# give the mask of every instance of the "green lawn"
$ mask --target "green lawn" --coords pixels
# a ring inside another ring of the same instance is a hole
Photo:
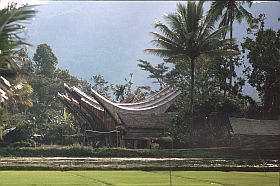
[[[92,185],[96,186],[100,185],[133,186],[162,186],[170,184],[170,173],[167,171],[98,171],[27,171],[0,171],[0,185]],[[171,171],[171,181],[172,185],[198,185],[205,186],[209,185],[213,186],[218,185],[227,185],[232,186],[236,185],[241,186],[250,186],[248,185],[257,186],[277,186],[279,183],[279,172],[232,172],[210,171]]]

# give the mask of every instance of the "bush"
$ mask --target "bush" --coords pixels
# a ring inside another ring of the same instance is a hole
[[[32,144],[32,142],[24,141],[18,141],[20,142],[16,142],[9,145],[11,147],[34,147],[35,145],[35,143]]]
[[[73,144],[73,141],[68,139],[63,136],[65,135],[76,134],[78,131],[76,127],[71,123],[66,122],[62,121],[53,121],[48,127],[44,136],[42,143],[47,144],[53,144],[64,145],[68,145]]]
[[[33,124],[27,121],[23,121],[19,124],[16,124],[16,129],[10,132],[3,137],[3,140],[5,144],[9,144],[19,142],[31,140],[30,139],[33,133]]]
[[[157,143],[153,142],[152,144],[151,142],[151,149],[159,149],[160,147],[159,143]]]
[[[94,149],[90,147],[75,147],[69,146],[65,147],[51,146],[42,146],[37,148],[25,147],[19,147],[15,148],[11,147],[4,148],[0,148],[0,157],[149,157],[166,158],[164,157],[191,158],[245,158],[249,159],[262,157],[263,158],[274,159],[279,157],[280,150],[261,150],[258,152],[255,150],[247,151],[243,151],[236,149],[223,148],[217,149],[198,149],[194,150],[180,149],[165,149],[161,150],[155,149],[134,149],[112,148],[102,148]]]

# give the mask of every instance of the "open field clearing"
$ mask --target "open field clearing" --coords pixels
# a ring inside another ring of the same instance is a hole
[[[157,186],[170,185],[170,171],[0,171],[0,185],[92,185],[96,186],[100,185],[131,186]],[[279,184],[279,172],[232,172],[210,171],[171,171],[171,181],[172,185],[201,185],[205,186],[210,185],[227,185],[250,186],[248,185],[257,186],[274,186]]]

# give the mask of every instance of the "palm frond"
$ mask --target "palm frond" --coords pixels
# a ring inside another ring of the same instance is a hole
[[[206,15],[205,19],[200,28],[199,35],[198,33],[198,38],[200,37],[204,37],[208,35],[214,30],[214,25],[215,21],[209,14],[207,15]]]
[[[1,10],[0,11],[0,48],[1,52],[0,57],[0,62],[7,61],[14,50],[19,48],[20,46],[25,45],[29,45],[29,43],[20,35],[23,33],[24,27],[25,29],[24,24],[28,23],[35,15],[37,11],[35,9],[34,11],[34,6],[26,5],[18,8],[13,5],[13,4]]]
[[[210,7],[210,9],[207,14],[208,15],[209,15],[214,19],[212,20],[218,21],[223,14],[223,10],[224,10],[227,4],[227,2],[225,1],[213,1]]]
[[[170,24],[170,27],[172,31],[177,31],[175,30],[179,28],[183,25],[182,24],[178,18],[177,14],[173,13],[170,13],[166,15],[165,14],[164,18],[166,21],[169,26]]]
[[[157,41],[162,42],[168,43],[170,46],[175,47],[180,47],[180,45],[174,41],[172,41],[172,40],[168,38],[163,36],[163,35],[160,34],[155,32],[151,32],[150,34],[154,37],[154,40],[151,41],[156,44]]]
[[[198,5],[197,6],[197,12],[199,17],[202,17],[203,15],[204,10],[203,5],[204,5],[204,1],[199,1]]]
[[[218,28],[214,31],[214,25],[215,21],[210,14],[203,18],[203,2],[199,2],[198,4],[194,2],[188,2],[187,6],[179,3],[177,7],[176,13],[172,13],[165,16],[165,20],[167,21],[167,25],[160,22],[156,22],[155,28],[159,29],[161,33],[152,32],[153,38],[152,43],[158,48],[152,49],[146,49],[145,52],[159,56],[164,58],[170,61],[175,61],[182,60],[188,58],[194,59],[198,57],[204,53],[210,53],[220,49],[223,42],[222,36],[225,32],[229,30],[229,26],[225,26]],[[217,3],[219,7],[224,7],[226,3]],[[230,19],[226,18],[226,22]],[[230,12],[228,11],[227,18]],[[217,10],[220,14],[222,12]]]
[[[166,37],[175,42],[178,42],[179,40],[179,38],[177,34],[175,33],[164,24],[163,24],[159,22],[160,23],[156,23],[155,28],[158,28]]]
[[[243,6],[241,6],[239,7],[241,14],[242,12],[243,17],[245,18],[248,23],[250,23],[252,21],[253,17],[251,13],[246,10]]]
[[[178,27],[177,30],[180,29],[180,33],[181,32],[183,37],[185,37],[187,33],[188,33],[190,28],[189,27],[189,22],[187,18],[188,15],[187,14],[188,11],[186,6],[180,3],[177,6],[177,12],[178,22],[179,20],[181,24],[181,27]]]
[[[221,41],[221,37],[223,33],[229,29],[229,26],[225,26],[220,28],[219,28],[215,31],[212,33],[208,35],[202,35],[202,37],[200,39],[201,42],[199,43],[199,47],[203,47],[208,44],[212,42]]]
[[[210,9],[208,12],[209,16],[210,15],[218,21],[219,19],[219,27],[224,27],[222,26],[230,25],[235,19],[239,22],[243,21],[241,20],[245,18],[246,18],[246,20],[249,24],[252,17],[252,16],[242,5],[246,3],[249,4],[249,8],[251,6],[252,2],[250,1],[242,1],[244,2],[238,1],[216,1],[212,2]],[[227,33],[224,33],[224,37],[226,34]]]
[[[187,21],[187,25],[186,25],[188,29],[188,32],[193,32],[197,30],[198,26],[198,22],[201,18],[202,17],[198,17],[196,7],[196,3],[194,2],[190,2],[189,4],[188,2],[187,11],[187,15],[186,13],[187,19],[186,17]]]
[[[158,56],[160,57],[164,57],[165,59],[165,57],[169,58],[169,57],[177,55],[177,52],[172,50],[166,49],[145,49],[144,51],[149,54],[153,54]]]

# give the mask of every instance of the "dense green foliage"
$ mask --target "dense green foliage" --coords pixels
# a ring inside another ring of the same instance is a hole
[[[148,77],[152,79],[156,79],[157,80],[152,83],[156,83],[159,84],[161,90],[166,84],[166,73],[167,73],[169,69],[164,62],[156,65],[157,66],[154,66],[150,63],[148,61],[142,60],[140,58],[138,65],[141,69],[150,73],[150,75]]]
[[[18,48],[22,46],[28,44],[25,39],[25,38],[21,36],[25,27],[25,24],[30,21],[29,20],[33,18],[36,12],[33,6],[29,6],[29,5],[19,7],[15,4],[13,3],[7,6],[7,7],[0,10],[0,68],[6,67],[7,68],[12,65],[14,68],[16,64],[16,62],[11,59],[11,56],[15,50],[20,49]]]
[[[22,117],[17,121],[11,116],[16,115],[16,109],[15,105],[21,106],[26,105],[31,105],[31,102],[29,98],[30,93],[32,93],[32,88],[21,75],[16,76],[16,73],[19,69],[22,64],[23,60],[18,58],[18,54],[20,53],[19,48],[23,46],[29,45],[26,41],[24,33],[25,25],[27,23],[34,17],[36,12],[33,6],[27,6],[29,5],[21,6],[13,3],[0,10],[0,77],[1,75],[0,88],[1,91],[0,96],[0,144],[3,139],[3,131],[7,125],[6,124],[11,122],[19,124],[19,127],[14,132],[18,130],[19,134],[9,138],[10,142],[14,142],[23,138],[28,137],[32,130],[26,131],[31,128],[25,128],[23,123],[27,123],[26,119],[20,122],[18,121],[23,119]]]
[[[217,21],[220,21],[219,26],[220,27],[226,26],[230,26],[230,34],[229,36],[231,40],[233,37],[233,24],[236,19],[239,23],[245,18],[248,23],[251,24],[253,17],[251,13],[246,10],[243,6],[243,5],[247,3],[251,8],[252,2],[250,1],[213,1],[209,10],[208,14],[212,17]],[[224,89],[225,93],[227,90],[231,93],[234,93],[233,80],[236,76],[235,68],[238,64],[233,57],[234,56],[230,56],[223,59],[223,63],[225,64],[223,69],[228,71],[228,72],[227,76],[224,76],[225,83],[226,85],[226,78],[230,79],[229,80],[229,87]],[[229,49],[232,49],[238,51],[238,48],[234,47],[234,42],[230,47]],[[227,32],[227,31],[225,31],[223,36],[225,39]]]
[[[68,144],[64,139],[63,135],[76,133],[80,130],[77,122],[72,115],[66,118],[64,116],[65,109],[56,98],[57,92],[64,92],[63,83],[66,82],[83,87],[89,87],[88,83],[70,75],[68,71],[59,69],[56,67],[57,59],[49,46],[44,44],[38,46],[37,51],[34,55],[34,61],[29,58],[27,49],[22,49],[14,56],[21,60],[21,72],[16,76],[20,76],[21,80],[25,80],[26,86],[32,87],[28,94],[23,94],[25,90],[22,87],[19,92],[21,92],[19,99],[13,100],[17,97],[14,91],[13,99],[9,100],[5,110],[2,110],[2,116],[4,117],[0,125],[4,131],[15,126],[17,128],[10,132],[4,139],[4,144],[19,142],[24,141],[29,141],[34,134],[44,136],[44,143],[51,144],[51,143]],[[39,138],[34,140],[41,142]],[[29,127],[20,127],[25,125]],[[13,138],[9,136],[16,136]]]
[[[279,151],[275,150],[267,151],[261,150],[258,151],[254,150],[243,150],[227,148],[207,149],[148,149],[134,149],[112,148],[98,148],[75,146],[52,146],[42,146],[34,148],[25,147],[21,148],[11,148],[9,147],[0,149],[0,156],[7,157],[131,157],[138,158],[136,157],[157,158],[168,158],[172,157],[181,158],[217,158],[240,159],[276,159],[279,155]]]
[[[11,95],[15,95],[15,99],[21,96],[21,92],[22,93],[30,92],[30,87],[26,86],[25,87],[26,83],[19,78],[12,84],[9,82],[10,78],[15,78],[15,73],[18,68],[20,61],[16,58],[15,58],[14,54],[21,46],[29,45],[26,41],[24,33],[25,25],[27,23],[33,18],[36,12],[33,6],[19,6],[13,3],[0,10],[0,78],[1,76],[0,83],[0,124],[3,120],[2,113],[5,101],[11,99]],[[23,87],[23,91],[18,91],[18,86]],[[1,123],[0,125],[0,131],[1,129]]]
[[[247,68],[247,75],[249,80],[249,84],[256,88],[262,100],[263,106],[262,110],[265,118],[271,118],[276,119],[279,114],[280,110],[280,30],[276,31],[269,29],[264,29],[264,15],[260,15],[259,20],[260,21],[259,26],[255,30],[257,31],[253,34],[255,38],[246,37],[245,41],[242,45],[244,49],[248,50],[248,54],[247,57],[251,66]]]
[[[35,64],[34,66],[34,70],[37,74],[41,74],[45,76],[46,77],[52,77],[56,68],[56,66],[58,62],[56,57],[49,46],[46,44],[41,44],[37,46],[36,52],[34,55],[33,60]]]

